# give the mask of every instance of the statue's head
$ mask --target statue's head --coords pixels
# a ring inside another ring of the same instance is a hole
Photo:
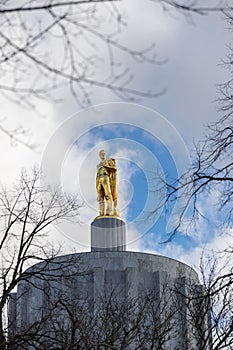
[[[100,150],[99,154],[101,161],[104,161],[106,158],[106,152],[104,150]]]

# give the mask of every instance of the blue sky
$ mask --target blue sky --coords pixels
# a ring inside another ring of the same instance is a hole
[[[11,184],[20,173],[22,167],[29,169],[36,163],[45,166],[49,173],[50,180],[60,183],[65,191],[77,191],[85,203],[85,207],[81,211],[80,226],[63,226],[57,231],[54,227],[51,231],[51,240],[63,241],[68,251],[74,248],[78,251],[89,250],[90,239],[89,225],[97,214],[97,207],[94,178],[96,165],[99,161],[98,151],[103,148],[107,150],[109,156],[115,156],[118,164],[119,196],[119,207],[125,220],[129,222],[128,239],[128,249],[162,254],[179,259],[193,265],[197,265],[203,247],[210,250],[228,244],[230,238],[219,236],[219,230],[214,225],[204,221],[198,222],[198,232],[180,233],[174,240],[166,245],[162,244],[182,203],[174,204],[166,221],[162,210],[152,217],[147,216],[148,209],[155,208],[158,204],[158,195],[150,189],[160,185],[153,179],[157,171],[164,178],[174,178],[189,166],[193,147],[193,140],[202,138],[205,125],[216,120],[218,115],[214,101],[217,95],[216,86],[227,79],[227,73],[220,64],[227,54],[227,45],[231,40],[231,35],[227,29],[227,24],[219,13],[206,16],[194,16],[191,24],[181,15],[174,12],[164,13],[159,5],[149,1],[142,2],[128,0],[119,5],[126,14],[128,24],[119,36],[119,40],[130,47],[141,48],[149,46],[154,41],[159,58],[168,61],[162,65],[141,64],[122,54],[116,59],[126,67],[130,68],[135,77],[132,87],[144,90],[160,91],[166,89],[166,93],[162,97],[151,99],[143,98],[135,104],[124,103],[116,96],[110,92],[95,88],[92,92],[92,105],[89,109],[83,110],[73,99],[68,88],[62,88],[58,93],[58,97],[62,97],[63,101],[57,104],[50,100],[37,102],[37,107],[44,117],[39,117],[31,110],[25,110],[1,97],[2,115],[9,116],[6,124],[10,127],[21,124],[32,132],[31,140],[41,146],[37,154],[21,146],[13,148],[5,135],[1,135],[0,144],[4,151],[1,158],[1,182]],[[107,64],[104,60],[97,65],[95,73],[100,76],[106,73]],[[213,193],[211,198],[204,198],[199,206],[207,211],[214,199]],[[104,58],[107,50],[101,46],[97,48]],[[211,209],[211,217],[216,221],[216,213]],[[112,26],[109,21],[105,26]]]

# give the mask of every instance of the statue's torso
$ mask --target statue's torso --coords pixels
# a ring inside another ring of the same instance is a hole
[[[116,171],[116,164],[114,159],[110,158],[111,159],[106,159],[105,161],[98,164],[97,167],[97,177],[106,176],[104,175],[109,175],[111,171]]]
[[[109,175],[108,171],[105,166],[101,163],[97,165],[97,177],[106,176],[104,175]]]

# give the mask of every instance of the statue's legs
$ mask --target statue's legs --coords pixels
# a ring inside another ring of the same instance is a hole
[[[101,197],[99,201],[99,214],[100,216],[104,216],[105,214],[105,205],[104,198]]]
[[[104,176],[104,180],[102,184],[104,189],[105,198],[106,202],[106,215],[112,215],[114,214],[113,209],[113,203],[111,190],[108,176]]]
[[[104,194],[104,190],[101,184],[100,182],[97,188],[98,197],[97,199],[99,203],[99,214],[100,216],[104,216],[105,214],[105,207]]]
[[[107,206],[106,207],[106,215],[114,215],[113,206],[112,199],[106,197]]]
[[[104,176],[100,178],[100,182],[102,186],[104,191],[104,195],[106,202],[106,215],[114,215],[113,206],[113,202],[109,179],[107,175],[104,175]]]

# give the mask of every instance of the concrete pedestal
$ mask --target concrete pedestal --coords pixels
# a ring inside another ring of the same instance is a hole
[[[126,241],[126,227],[125,222],[121,219],[116,217],[107,216],[96,218],[91,224],[91,251],[125,251]]]

